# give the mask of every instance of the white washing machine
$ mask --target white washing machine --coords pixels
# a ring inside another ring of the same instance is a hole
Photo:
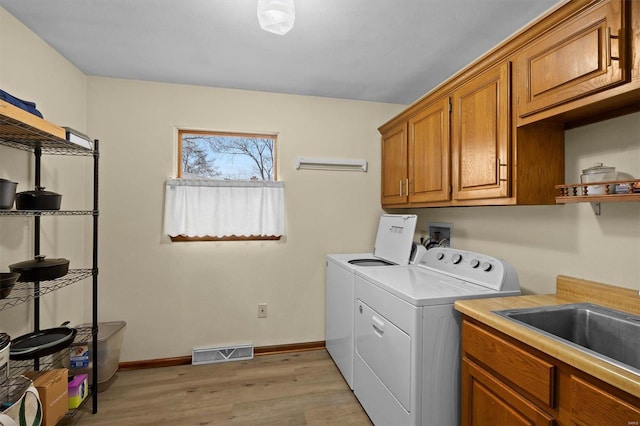
[[[337,254],[327,254],[326,291],[325,344],[328,351],[351,389],[353,389],[354,329],[355,277],[356,270],[374,267],[386,267],[402,265],[408,265],[411,259],[413,241],[417,219],[417,215],[381,215],[379,223],[373,253]],[[413,259],[422,254],[424,249],[421,245],[414,253]]]
[[[519,281],[515,270],[505,261],[482,254],[446,248],[434,248],[427,251],[418,265],[404,267],[363,269],[356,271],[354,386],[354,393],[375,425],[459,425],[460,375],[460,336],[461,316],[453,308],[454,300],[462,299],[520,295]]]

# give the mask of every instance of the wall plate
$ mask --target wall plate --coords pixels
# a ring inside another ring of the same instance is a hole
[[[428,222],[427,236],[433,241],[441,242],[441,245],[445,247],[453,247],[453,223],[433,222]]]

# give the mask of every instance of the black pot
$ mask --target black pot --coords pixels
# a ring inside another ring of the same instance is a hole
[[[12,272],[17,272],[21,274],[17,281],[24,282],[43,281],[56,279],[67,274],[69,267],[69,260],[61,258],[55,259],[45,259],[45,255],[40,255],[31,260],[25,261],[10,265],[9,268]]]
[[[61,195],[54,192],[44,190],[44,187],[36,187],[36,189],[32,191],[26,191],[18,193],[17,192],[15,201],[17,210],[60,210],[61,200]]]
[[[19,278],[20,274],[16,272],[10,272],[8,273],[0,273],[0,299],[4,299],[4,298],[8,297],[12,290],[16,281]]]
[[[17,183],[4,179],[0,179],[0,209],[4,210],[8,210],[12,208],[15,200]]]

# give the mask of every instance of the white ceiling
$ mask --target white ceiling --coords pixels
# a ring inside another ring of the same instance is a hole
[[[0,5],[88,75],[177,83],[405,104],[411,103],[518,30],[562,1],[556,0],[295,0],[296,20],[292,30],[282,37],[259,29],[256,14],[256,0],[1,0]]]

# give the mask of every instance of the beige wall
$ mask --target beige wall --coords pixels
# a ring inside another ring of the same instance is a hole
[[[101,227],[100,284],[101,318],[127,320],[123,360],[133,360],[188,355],[194,346],[252,343],[259,346],[324,340],[324,257],[326,253],[363,251],[372,248],[379,214],[380,148],[377,126],[399,111],[402,106],[395,105],[91,77],[89,81],[89,129],[101,139]],[[172,243],[162,232],[164,181],[177,173],[177,128],[277,133],[277,175],[285,184],[286,236],[282,241]],[[295,171],[295,156],[306,156],[367,159],[369,172]],[[268,303],[268,319],[257,319],[257,303]]]
[[[518,273],[523,291],[531,293],[551,293],[555,291],[555,276],[563,274],[640,290],[640,202],[602,203],[602,214],[596,217],[589,203],[546,206],[477,207],[459,208],[419,209],[418,230],[426,230],[429,222],[453,222],[454,248],[483,252],[503,258],[513,264]],[[580,182],[581,171],[599,161],[640,178],[640,112],[622,117],[578,128],[565,132],[565,179],[567,183]]]
[[[86,130],[86,76],[3,9],[0,7],[0,88],[20,98],[35,101],[46,119],[60,125],[73,127],[81,131]],[[47,217],[42,219],[42,231],[41,252],[51,257],[65,257],[71,261],[71,267],[87,267],[91,258],[87,255],[89,241],[85,238],[90,225],[90,218],[57,218]],[[63,209],[86,208],[90,194],[83,182],[90,171],[90,163],[83,159],[58,156],[44,156],[42,163],[42,183],[47,189],[63,194]],[[42,327],[55,326],[66,320],[76,324],[88,317],[83,297],[88,297],[87,283],[79,283],[42,298]],[[0,271],[8,271],[8,264],[32,258],[33,254],[33,218],[6,217],[0,220]],[[19,182],[18,191],[33,190],[34,180],[33,154],[0,146],[0,177]],[[15,337],[32,329],[32,312],[30,302],[0,313],[0,329]]]
[[[379,199],[380,159],[378,126],[403,108],[393,105],[90,77],[85,76],[0,8],[0,87],[20,97],[36,101],[48,120],[80,129],[101,140],[100,295],[100,321],[124,320],[128,323],[121,359],[125,361],[188,355],[193,346],[253,343],[258,346],[324,340],[324,257],[326,253],[367,251],[372,247],[380,208]],[[454,246],[501,256],[515,265],[525,292],[553,292],[555,275],[564,274],[640,289],[640,203],[604,203],[602,216],[595,216],[588,204],[557,206],[452,208],[411,210],[420,214],[419,231],[430,221],[454,223]],[[204,129],[278,133],[278,176],[285,182],[287,238],[279,242],[232,242],[172,243],[162,233],[163,181],[176,174],[176,131],[178,127]],[[578,182],[580,171],[598,160],[640,177],[640,115],[634,114],[566,132],[567,182]],[[87,264],[89,223],[77,218],[48,219],[43,228],[46,254],[70,258],[73,265]],[[84,184],[91,167],[76,158],[48,158],[42,178],[50,190],[61,191],[66,208],[86,206],[91,197]],[[43,299],[43,326],[50,326],[67,319],[75,323],[89,320],[87,283],[76,284]],[[6,218],[0,221],[0,266],[31,257],[31,223],[28,219]],[[368,173],[296,171],[293,164],[297,156],[367,158],[370,168]],[[33,181],[32,160],[28,154],[0,146],[0,176],[20,181],[20,190],[29,189]],[[29,303],[0,313],[0,329],[15,335],[30,329]],[[257,320],[257,303],[269,303],[269,318]]]
[[[372,246],[379,213],[379,150],[377,126],[401,110],[402,106],[97,78],[91,78],[87,94],[87,78],[0,7],[0,87],[17,96],[36,101],[46,118],[57,124],[71,126],[101,140],[100,295],[100,321],[124,320],[128,323],[121,359],[125,361],[186,355],[197,345],[223,345],[250,342],[259,345],[324,340],[324,255],[329,252],[368,250]],[[285,182],[287,238],[279,242],[171,243],[162,233],[163,181],[176,173],[176,127],[278,133],[278,175]],[[71,259],[72,267],[89,266],[90,223],[78,218],[48,218],[43,224],[43,254]],[[76,158],[48,157],[43,162],[43,184],[63,195],[63,208],[85,208],[91,200],[85,184],[92,168]],[[67,320],[76,323],[90,320],[88,280],[43,297],[43,328]],[[0,221],[0,266],[32,257],[32,219],[6,218]],[[368,159],[368,173],[295,171],[294,160],[297,155]],[[0,146],[0,175],[20,182],[19,191],[33,186],[32,155]],[[31,329],[31,304],[25,304],[0,313],[2,330],[16,336]],[[269,318],[257,320],[257,303],[269,303]]]

